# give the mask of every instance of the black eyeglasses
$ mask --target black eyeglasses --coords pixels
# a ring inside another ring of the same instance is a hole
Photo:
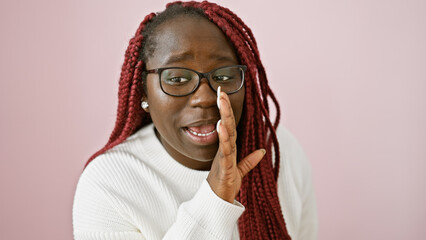
[[[207,78],[209,85],[213,91],[217,91],[217,89],[220,85],[222,91],[228,94],[234,93],[240,90],[244,83],[244,76],[248,66],[242,65],[233,65],[231,66],[226,66],[215,69],[207,73],[201,73],[191,69],[182,67],[174,67],[160,68],[149,70],[147,70],[147,73],[158,73],[162,91],[167,94],[173,96],[186,96],[196,91],[200,84],[202,78]]]

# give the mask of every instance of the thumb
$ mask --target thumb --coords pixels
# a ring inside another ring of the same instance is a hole
[[[260,149],[253,152],[248,155],[237,164],[239,165],[237,165],[240,171],[241,175],[241,177],[243,177],[255,167],[262,159],[266,152],[266,150],[264,149]]]

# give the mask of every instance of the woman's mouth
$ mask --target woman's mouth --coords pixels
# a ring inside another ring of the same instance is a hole
[[[203,136],[208,136],[216,132],[216,130],[215,129],[210,132],[204,133],[202,133],[195,131],[191,128],[187,128],[189,132],[193,134],[194,135],[202,137]]]
[[[217,133],[215,124],[207,124],[205,125],[197,126],[185,127],[183,128],[185,133],[189,137],[191,141],[195,142],[197,144],[206,145],[214,143],[218,140],[218,135]]]

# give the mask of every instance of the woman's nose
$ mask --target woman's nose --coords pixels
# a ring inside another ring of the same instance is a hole
[[[196,107],[208,108],[216,105],[216,92],[212,90],[206,78],[202,78],[204,79],[201,79],[200,84],[196,90],[191,96],[190,102],[191,106]]]

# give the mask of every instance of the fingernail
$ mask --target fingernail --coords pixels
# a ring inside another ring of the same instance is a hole
[[[221,121],[220,119],[217,123],[216,128],[216,129],[219,134],[220,129],[219,131],[219,126]]]
[[[264,156],[266,154],[266,150],[262,148],[263,149],[260,149],[263,153]]]
[[[217,89],[217,104],[219,111],[220,109],[220,96],[221,88],[220,85]]]

